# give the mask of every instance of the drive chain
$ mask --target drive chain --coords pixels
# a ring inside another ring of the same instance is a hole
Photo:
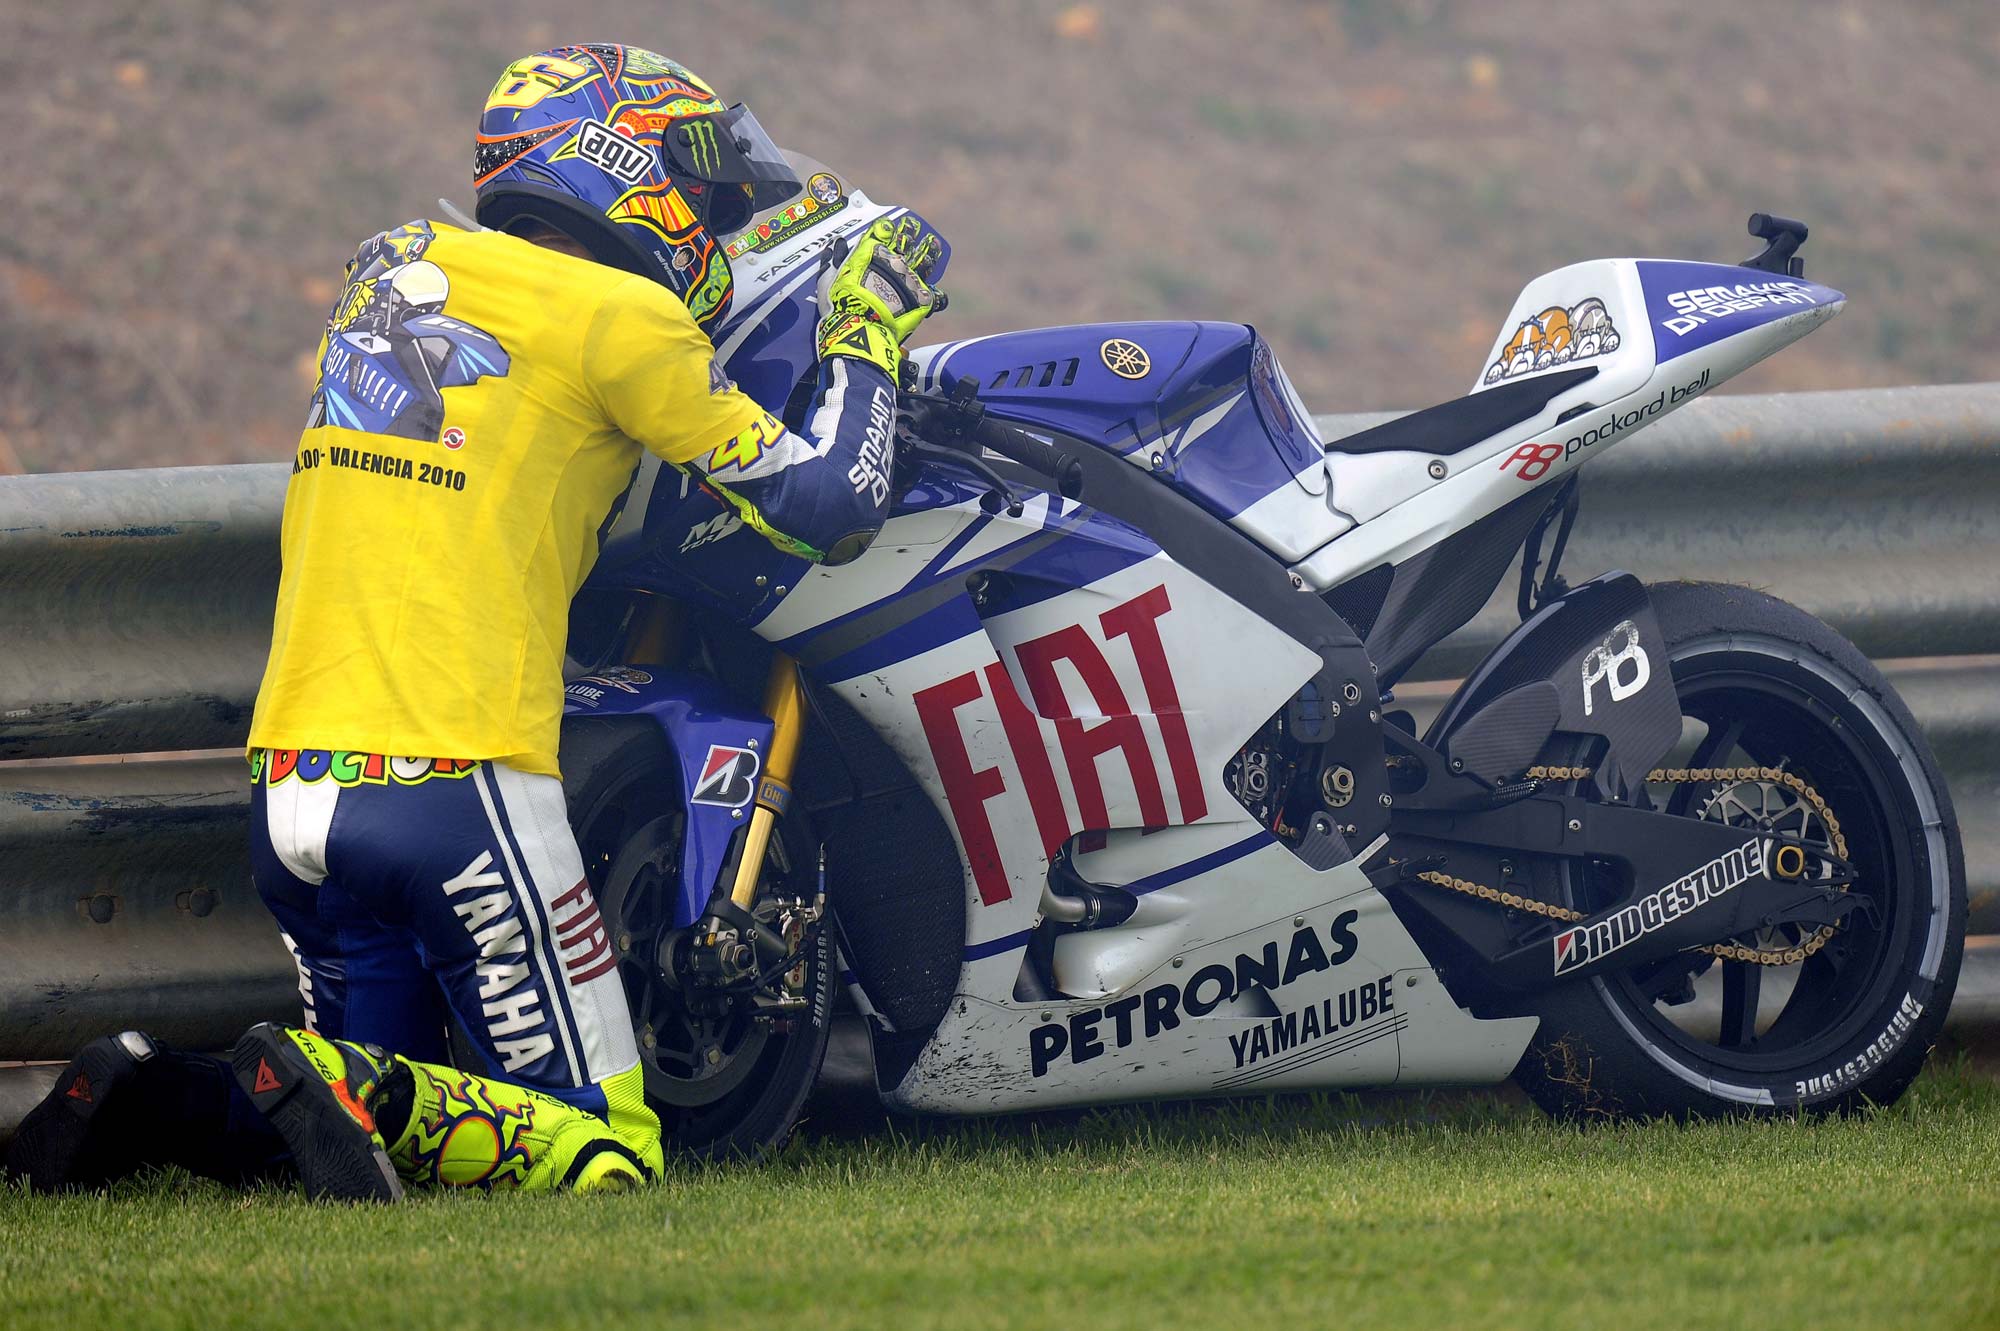
[[[1700,783],[1727,784],[1752,781],[1772,782],[1785,786],[1806,802],[1825,825],[1832,851],[1843,861],[1847,859],[1847,846],[1838,821],[1819,793],[1797,776],[1779,769],[1763,767],[1730,768],[1656,769],[1648,773],[1647,783]],[[1564,922],[1586,919],[1582,912],[1428,869],[1413,875],[1419,880],[1510,908]],[[1823,925],[1798,945],[1781,948],[1756,948],[1733,943],[1714,943],[1694,949],[1724,960],[1775,966],[1795,965],[1816,953],[1836,933],[1837,925]],[[1594,769],[1586,767],[1539,766],[1528,769],[1523,775],[1528,780],[1565,782],[1585,780]]]

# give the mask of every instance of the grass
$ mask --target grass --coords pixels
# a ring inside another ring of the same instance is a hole
[[[1845,1120],[1565,1129],[1499,1097],[1370,1096],[1099,1113],[1073,1119],[810,1137],[766,1167],[682,1173],[648,1194],[612,1198],[425,1196],[393,1210],[311,1206],[276,1190],[242,1196],[171,1174],[130,1182],[109,1194],[45,1200],[0,1190],[0,1322],[15,1331],[44,1326],[473,1327],[662,1325],[792,1327],[1186,1326],[1515,1327],[1951,1326],[1958,1331],[2000,1323],[2000,1084],[1961,1058],[1935,1066],[1897,1107]]]

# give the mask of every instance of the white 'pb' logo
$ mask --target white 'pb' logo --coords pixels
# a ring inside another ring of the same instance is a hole
[[[1628,620],[1617,625],[1603,641],[1584,656],[1581,667],[1585,716],[1593,714],[1592,688],[1598,681],[1607,682],[1612,702],[1621,701],[1644,688],[1650,677],[1649,658],[1640,643],[1640,633],[1635,623]],[[1621,678],[1621,667],[1628,663],[1634,664],[1629,678]],[[1613,644],[1623,634],[1625,642],[1614,652]]]

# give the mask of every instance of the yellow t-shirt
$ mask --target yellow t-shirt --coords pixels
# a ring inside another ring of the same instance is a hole
[[[604,524],[647,448],[670,462],[688,461],[770,419],[761,407],[712,373],[713,346],[674,295],[654,282],[501,235],[418,222],[374,238],[357,256],[321,347],[321,379],[294,462],[281,526],[283,562],[271,651],[249,734],[251,748],[335,748],[414,757],[502,760],[526,772],[556,775],[568,606],[595,561]]]

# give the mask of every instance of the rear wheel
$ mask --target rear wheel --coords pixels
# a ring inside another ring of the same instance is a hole
[[[632,1014],[649,1102],[661,1118],[666,1148],[704,1159],[759,1156],[783,1146],[818,1075],[827,1040],[834,981],[825,930],[809,945],[804,1008],[777,1018],[755,1013],[746,1002],[715,1015],[693,1012],[669,960],[678,940],[673,913],[681,895],[680,860],[686,815],[673,755],[651,721],[588,721],[565,728],[560,755],[571,819],[589,879],[618,951],[620,972]],[[780,820],[766,859],[764,893],[811,897],[814,845],[800,810]]]
[[[1616,1114],[1699,1116],[1799,1108],[1822,1113],[1894,1101],[1915,1077],[1945,1016],[1959,968],[1966,912],[1962,855],[1950,800],[1928,745],[1899,698],[1860,652],[1818,620],[1775,598],[1731,585],[1680,583],[1650,588],[1685,719],[1682,743],[1664,766],[1685,779],[1649,785],[1648,798],[1669,813],[1796,835],[1852,862],[1865,903],[1828,931],[1784,925],[1751,931],[1716,953],[1690,951],[1634,970],[1598,976],[1550,993],[1538,1006],[1543,1023],[1515,1077],[1545,1109],[1569,1117]],[[1548,886],[1571,908],[1590,914],[1619,900],[1630,887],[1607,864],[1566,867]]]

